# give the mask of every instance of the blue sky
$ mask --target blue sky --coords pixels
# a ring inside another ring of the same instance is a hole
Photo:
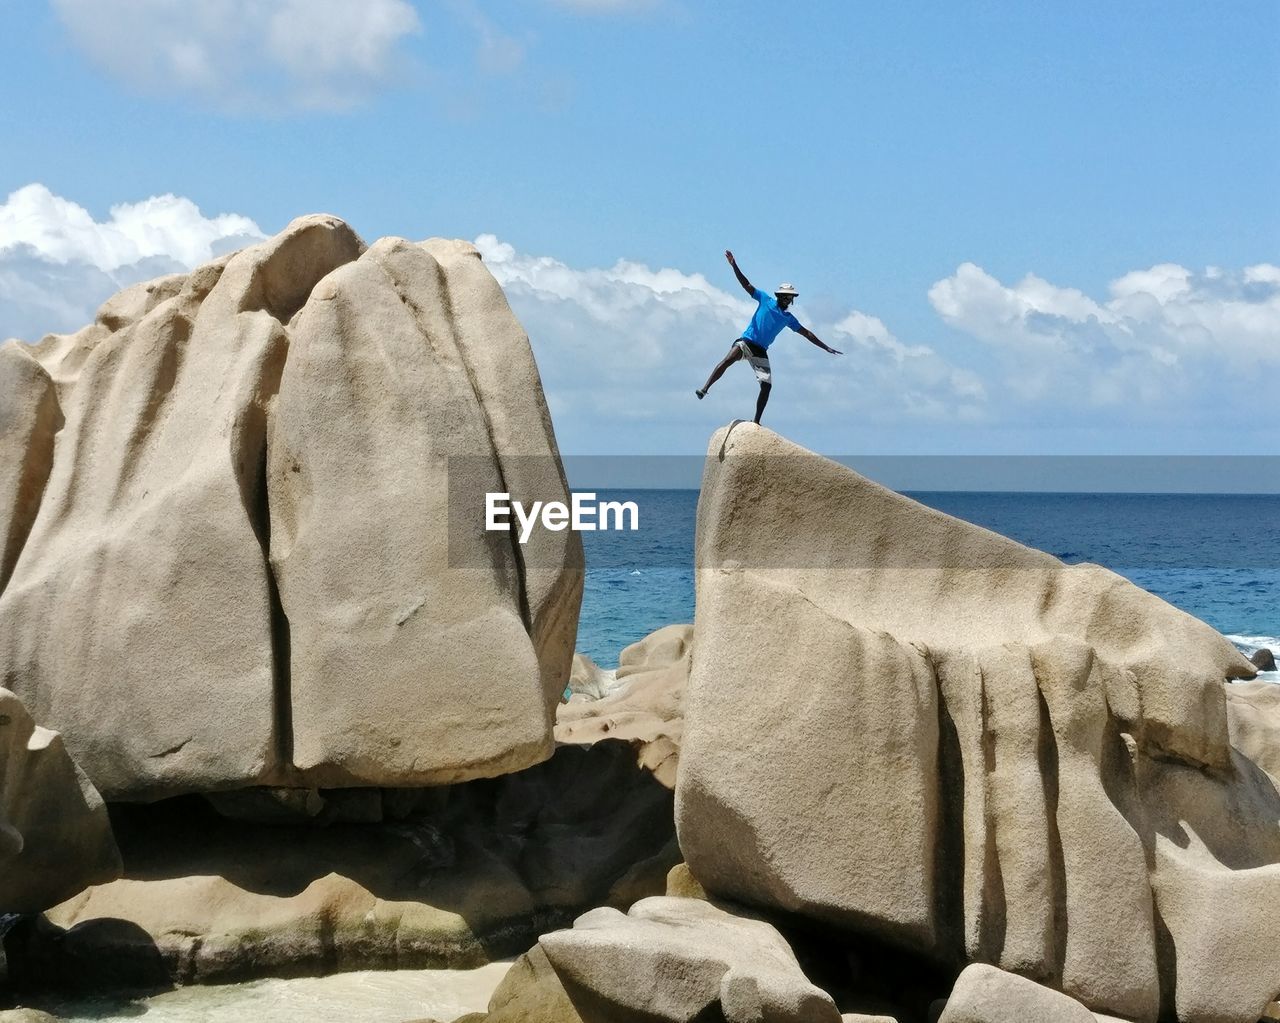
[[[825,453],[1277,453],[1274,387],[1280,357],[1280,9],[1274,0],[961,4],[821,2],[705,4],[684,0],[439,0],[208,0],[203,4],[150,0],[22,0],[0,10],[0,198],[38,184],[0,209],[0,335],[72,329],[110,289],[321,210],[344,216],[368,241],[383,234],[477,238],[530,333],[566,452],[700,452],[711,427],[754,408],[754,382],[737,366],[701,405],[691,395],[749,315],[721,253],[730,246],[757,284],[798,283],[802,319],[847,355],[838,361],[785,334],[773,352],[777,381],[766,423]],[[141,207],[131,205],[169,194],[196,205]],[[170,225],[156,242],[148,217]]]

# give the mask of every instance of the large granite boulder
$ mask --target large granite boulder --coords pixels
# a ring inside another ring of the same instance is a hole
[[[483,532],[484,504],[450,509],[470,493],[510,492],[516,500],[566,500],[567,490],[528,341],[474,247],[458,243],[384,239],[321,282],[297,318],[271,425],[268,485],[271,508],[271,558],[289,631],[294,764],[317,784],[430,784],[518,769],[551,755],[551,719],[570,670],[583,565],[577,533],[538,531],[534,549],[523,548],[507,533]],[[471,489],[459,489],[455,476],[464,471]]]
[[[298,219],[277,237],[191,271],[127,289],[103,305],[94,324],[74,334],[0,348],[0,378],[17,397],[0,426],[0,676],[43,722],[61,730],[71,751],[106,798],[135,800],[251,786],[423,785],[493,775],[534,764],[552,753],[552,713],[568,673],[581,589],[582,551],[576,533],[543,533],[523,550],[508,533],[484,532],[483,506],[454,508],[462,484],[508,490],[517,500],[566,499],[565,480],[528,342],[474,248],[462,242],[384,240],[369,248],[336,217]]]
[[[1055,987],[1097,1011],[1146,1022],[1157,1017],[1253,1023],[1280,983],[1280,798],[1273,779],[1230,743],[1225,679],[1251,677],[1253,667],[1214,630],[1097,565],[1071,565],[915,503],[751,424],[739,424],[712,439],[698,515],[696,636],[677,786],[677,826],[688,868],[709,893],[794,913],[956,964],[981,960]]]
[[[121,862],[103,800],[69,755],[57,733],[35,724],[17,696],[0,688],[0,914],[41,912],[88,887],[119,877]]]

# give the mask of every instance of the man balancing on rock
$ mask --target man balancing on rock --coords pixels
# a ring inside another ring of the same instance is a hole
[[[742,287],[758,304],[752,319],[740,338],[736,340],[726,356],[714,369],[703,387],[694,392],[701,400],[730,365],[744,358],[749,362],[760,385],[754,422],[759,424],[771,390],[771,369],[767,350],[784,327],[788,327],[827,352],[838,355],[843,353],[828,346],[801,324],[788,310],[798,293],[790,283],[781,284],[772,297],[753,286],[739,268],[731,251],[726,250],[725,255]]]

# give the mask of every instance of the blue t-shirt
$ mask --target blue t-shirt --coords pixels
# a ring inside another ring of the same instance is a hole
[[[752,294],[759,304],[749,325],[740,336],[767,350],[784,327],[789,327],[794,331],[800,331],[801,326],[798,320],[790,313],[781,309],[774,296],[766,294],[757,288]]]

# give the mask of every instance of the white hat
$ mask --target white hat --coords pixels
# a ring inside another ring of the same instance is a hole
[[[785,295],[798,296],[798,292],[791,283],[782,283],[775,291],[775,295]]]

